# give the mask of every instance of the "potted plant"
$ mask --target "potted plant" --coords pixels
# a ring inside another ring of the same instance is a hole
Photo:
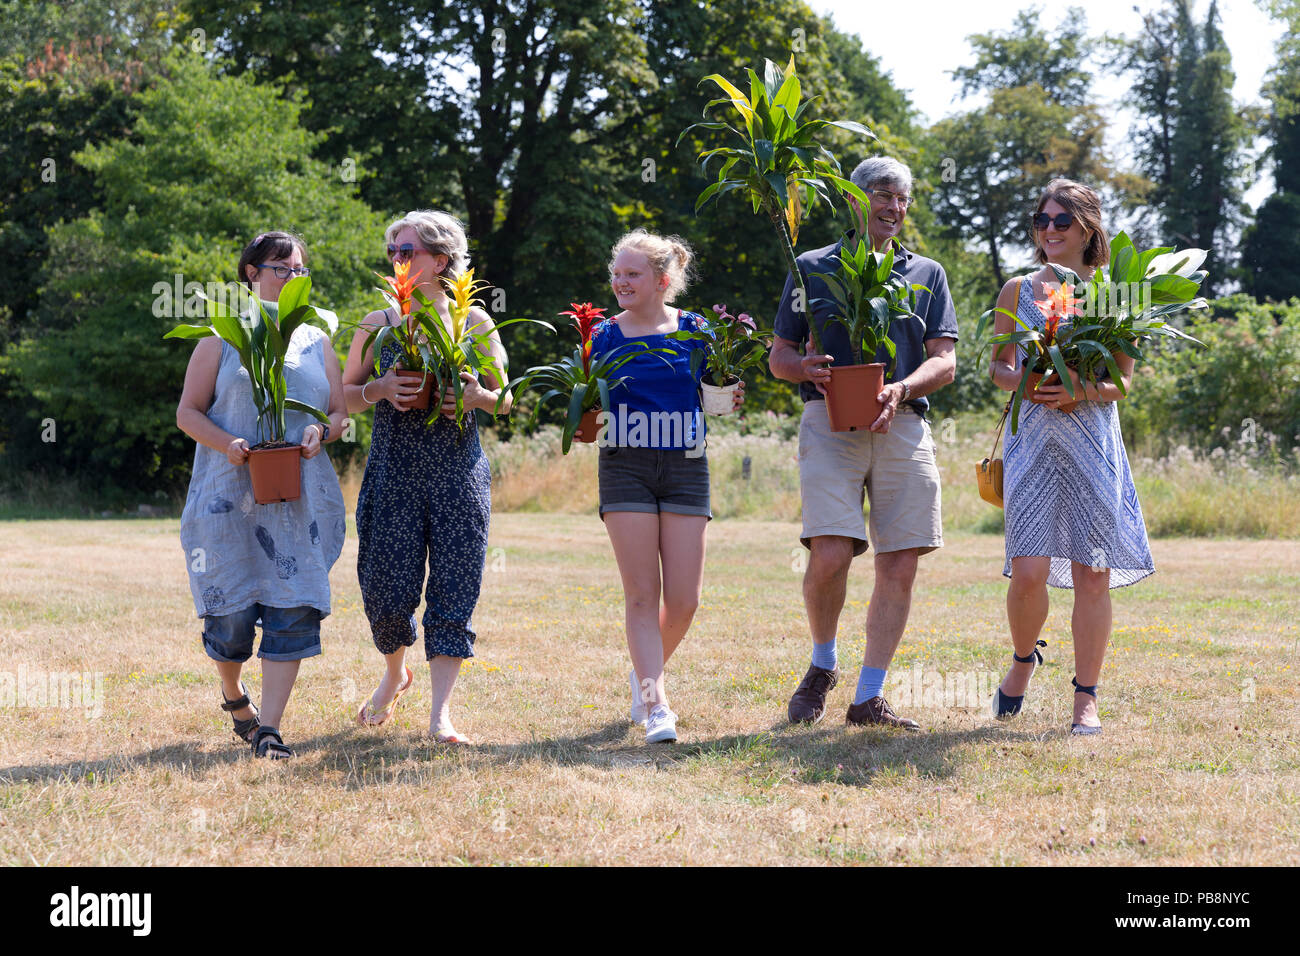
[[[706,414],[719,415],[730,414],[734,409],[734,394],[745,371],[764,364],[772,333],[758,331],[755,321],[747,314],[730,315],[725,304],[712,306],[716,319],[708,323],[708,329],[697,331],[679,331],[668,334],[667,338],[682,340],[697,340],[705,343],[707,348],[691,352],[691,372],[698,377],[701,364],[707,365],[701,381],[701,407]]]
[[[1070,371],[1075,371],[1082,382],[1097,384],[1106,374],[1124,395],[1126,391],[1114,355],[1121,352],[1140,362],[1145,360],[1144,344],[1161,339],[1184,340],[1204,349],[1206,345],[1165,320],[1187,310],[1207,307],[1198,290],[1208,273],[1198,270],[1206,257],[1205,250],[1159,247],[1139,252],[1122,230],[1111,242],[1109,265],[1098,268],[1086,284],[1071,270],[1049,262],[1059,284],[1039,306],[1045,317],[1043,329],[1031,326],[1010,310],[994,308],[981,315],[976,338],[982,338],[990,320],[998,313],[1010,316],[1019,328],[990,337],[984,348],[1008,345],[1023,347],[1026,353],[1022,376],[1011,402],[1012,432],[1017,432],[1021,402],[1041,384],[1051,384],[1059,379],[1075,402],[1061,406],[1062,413],[1073,409],[1084,397],[1075,393]]]
[[[859,188],[841,176],[839,162],[815,137],[827,127],[835,127],[874,139],[874,133],[859,123],[842,120],[800,120],[812,100],[802,101],[793,55],[784,71],[768,59],[763,80],[750,68],[748,95],[716,73],[699,82],[713,81],[726,95],[711,101],[704,108],[705,118],[714,105],[729,104],[740,122],[705,122],[692,125],[680,134],[678,144],[695,129],[729,131],[736,145],[707,149],[698,155],[702,173],[709,179],[708,163],[716,157],[722,161],[714,181],[700,193],[695,208],[697,213],[708,201],[738,190],[751,202],[754,212],[766,215],[777,232],[787,268],[797,286],[796,309],[807,310],[809,301],[804,277],[797,267],[794,251],[800,223],[809,216],[819,198],[830,204],[833,191],[853,196],[866,207],[870,200]],[[814,348],[824,353],[818,329],[809,323]]]
[[[530,390],[543,391],[528,420],[529,427],[534,425],[544,404],[557,395],[566,398],[567,404],[562,434],[562,452],[567,455],[578,428],[584,432],[579,441],[594,442],[597,436],[597,416],[601,410],[610,408],[609,389],[625,381],[628,377],[612,378],[615,373],[641,352],[660,352],[641,342],[634,342],[612,354],[592,359],[592,338],[596,327],[604,318],[604,309],[593,307],[591,303],[572,303],[570,309],[559,313],[570,318],[579,336],[579,344],[573,353],[552,364],[533,367],[507,385],[498,404],[498,410],[506,392],[518,388],[521,393]]]
[[[432,401],[433,393],[442,396],[448,388],[454,393],[456,407],[455,420],[459,429],[464,427],[463,383],[460,378],[461,371],[472,371],[477,375],[489,370],[505,381],[505,369],[499,369],[490,349],[489,334],[468,323],[472,307],[483,305],[477,295],[489,285],[474,279],[474,270],[470,269],[455,279],[440,278],[448,293],[448,322],[444,322],[435,305],[418,287],[419,272],[410,275],[410,261],[393,264],[394,276],[380,276],[390,288],[378,290],[404,321],[370,330],[365,347],[372,347],[376,373],[380,373],[383,346],[392,341],[399,351],[395,369],[397,376],[421,379],[421,389],[411,409],[427,410],[425,425],[431,425],[441,413],[441,399]],[[498,330],[520,322],[532,322],[553,330],[549,323],[531,319],[519,318],[494,323]]]
[[[285,283],[275,303],[264,302],[253,295],[247,314],[240,315],[224,303],[203,296],[212,326],[180,324],[165,334],[164,338],[195,339],[215,334],[236,349],[244,369],[248,372],[257,414],[257,443],[250,448],[248,461],[255,502],[259,504],[296,500],[300,495],[301,445],[286,442],[285,410],[301,411],[326,424],[329,420],[324,411],[287,397],[283,363],[294,331],[305,322],[316,323],[332,335],[339,323],[334,312],[309,304],[310,277],[298,276]]]
[[[831,378],[826,387],[827,410],[833,431],[853,431],[869,427],[881,414],[882,406],[877,397],[896,362],[896,346],[889,333],[895,321],[911,318],[921,321],[915,314],[917,290],[929,291],[923,285],[907,283],[903,277],[893,271],[894,251],[892,246],[882,254],[872,249],[860,234],[852,248],[846,238],[836,256],[838,267],[836,272],[814,274],[825,282],[832,295],[831,299],[818,298],[815,302],[829,302],[834,308],[834,314],[828,321],[842,325],[847,332],[855,361],[853,365],[831,367]],[[889,357],[888,363],[869,361],[883,348]]]

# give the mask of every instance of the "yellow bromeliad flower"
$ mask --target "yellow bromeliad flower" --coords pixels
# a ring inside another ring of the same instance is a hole
[[[452,324],[451,332],[453,341],[459,342],[464,338],[466,331],[466,321],[473,306],[482,306],[483,302],[477,296],[486,289],[491,287],[489,283],[474,280],[474,270],[470,269],[455,279],[442,278],[450,297],[449,308]]]

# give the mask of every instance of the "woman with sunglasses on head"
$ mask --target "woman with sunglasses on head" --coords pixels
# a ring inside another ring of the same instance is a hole
[[[181,521],[181,537],[196,607],[204,622],[204,649],[215,662],[222,683],[223,709],[231,714],[236,736],[250,743],[255,756],[282,759],[295,756],[278,731],[302,659],[321,653],[320,620],[330,613],[329,571],[341,552],[345,530],[344,504],[335,471],[321,444],[339,437],[346,416],[339,364],[328,334],[305,323],[294,330],[285,359],[286,396],[329,411],[328,427],[300,411],[285,411],[286,439],[302,444],[301,496],[296,501],[267,505],[254,504],[247,466],[250,443],[256,440],[258,416],[248,378],[235,349],[215,335],[200,339],[191,356],[177,413],[177,426],[198,442],[191,481]],[[266,303],[275,303],[283,286],[295,275],[307,275],[303,241],[287,232],[261,234],[242,251],[237,277]],[[255,624],[261,623],[262,706],[259,712],[240,679],[241,668],[252,654]]]
[[[355,717],[364,727],[387,724],[414,677],[404,658],[417,636],[414,613],[425,590],[424,647],[431,671],[432,705],[429,733],[437,742],[463,744],[470,742],[452,725],[449,700],[463,659],[473,656],[472,614],[478,599],[486,554],[490,513],[490,467],[479,443],[474,408],[494,414],[504,380],[489,372],[486,386],[470,372],[461,372],[467,416],[460,426],[455,421],[455,399],[449,388],[443,396],[442,415],[426,427],[427,411],[411,408],[421,383],[396,376],[397,347],[386,343],[379,358],[382,374],[375,378],[373,347],[366,344],[371,330],[403,321],[391,308],[370,313],[355,334],[343,377],[349,411],[375,410],[371,442],[356,512],[359,581],[374,643],[385,659],[385,675]],[[443,279],[456,280],[468,266],[468,240],[459,222],[444,212],[417,209],[388,226],[386,239],[389,261],[409,263],[409,274],[446,324],[451,322]],[[507,356],[489,314],[476,308],[469,313],[469,329],[489,337],[490,351],[503,371]],[[500,410],[507,413],[512,403],[508,394]]]
[[[699,400],[699,373],[691,373],[691,351],[704,347],[700,341],[668,339],[670,333],[707,329],[702,316],[668,306],[685,287],[691,274],[692,252],[677,236],[663,237],[638,229],[622,237],[613,247],[609,267],[611,286],[622,312],[598,326],[592,337],[592,354],[618,352],[637,342],[671,354],[638,354],[617,373],[628,380],[610,389],[611,409],[605,410],[599,457],[599,509],[612,545],[624,587],[626,636],[634,670],[629,674],[632,720],[645,726],[647,743],[676,741],[676,715],[669,706],[664,687],[664,665],[684,638],[698,606],[701,592],[707,522],[711,519],[709,471],[704,451],[704,422]],[[735,408],[743,403],[743,382],[734,395]]]
[[[1040,633],[1048,614],[1048,586],[1075,589],[1072,624],[1075,664],[1071,734],[1086,735],[1101,733],[1096,690],[1113,619],[1109,590],[1134,583],[1154,572],[1145,526],[1122,440],[1116,404],[1131,387],[1135,359],[1118,352],[1114,357],[1125,387],[1108,380],[1084,383],[1072,368],[1073,398],[1063,383],[1041,386],[1021,407],[1018,432],[1007,437],[1004,455],[1005,573],[1011,580],[1006,600],[1015,660],[992,700],[993,715],[1004,720],[1018,713],[1036,663],[1042,662]],[[1031,223],[1031,236],[1041,270],[1005,284],[996,304],[1032,327],[1042,329],[1048,320],[1039,308],[1060,285],[1048,262],[1068,268],[1086,282],[1109,258],[1109,239],[1101,223],[1101,203],[1096,191],[1071,180],[1055,179],[1044,189]],[[1014,392],[1022,379],[1023,348],[1007,345],[994,350],[989,371],[997,387]],[[998,313],[994,334],[1011,331],[1014,324],[1010,316]]]

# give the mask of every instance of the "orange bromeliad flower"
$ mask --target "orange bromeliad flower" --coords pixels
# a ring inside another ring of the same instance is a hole
[[[1034,302],[1044,316],[1045,320],[1044,328],[1046,344],[1050,345],[1055,341],[1061,320],[1068,317],[1082,315],[1083,311],[1079,300],[1073,296],[1073,286],[1064,283],[1059,289],[1046,288],[1047,299]]]
[[[384,280],[389,284],[399,304],[401,315],[406,318],[410,315],[412,307],[412,296],[418,280],[421,273],[417,271],[414,276],[409,275],[410,260],[402,262],[393,262],[394,276],[383,276]]]
[[[570,317],[581,338],[581,350],[584,372],[590,373],[590,357],[592,349],[592,335],[597,324],[605,319],[603,308],[595,308],[589,303],[571,303],[571,309],[558,314]]]

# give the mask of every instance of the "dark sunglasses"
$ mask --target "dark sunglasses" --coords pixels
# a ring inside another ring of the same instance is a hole
[[[417,251],[422,252],[429,251],[409,243],[405,243],[400,246],[393,245],[391,244],[387,245],[387,255],[390,261],[396,261],[399,259],[403,261],[410,260]]]
[[[1059,231],[1063,231],[1069,228],[1074,221],[1074,217],[1072,213],[1064,212],[1056,215],[1054,218],[1043,212],[1039,212],[1031,218],[1036,230],[1045,230],[1049,224],[1054,222]]]

